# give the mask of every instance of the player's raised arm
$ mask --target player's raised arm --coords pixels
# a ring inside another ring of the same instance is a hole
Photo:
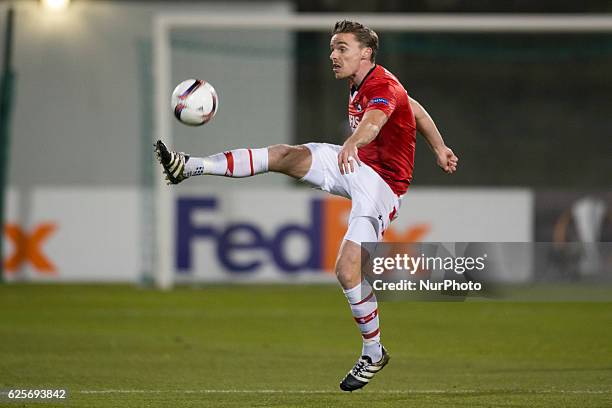
[[[437,163],[446,173],[451,174],[456,171],[457,168],[458,158],[449,147],[445,145],[444,141],[433,120],[426,110],[422,106],[420,103],[412,98],[409,98],[410,105],[415,116],[416,125],[418,131],[425,139],[436,156]]]
[[[358,148],[367,144],[376,138],[382,127],[387,121],[388,117],[383,111],[376,109],[366,111],[361,121],[351,136],[344,143],[341,150],[338,155],[338,163],[341,174],[345,174],[355,171],[351,158],[361,165],[358,154]]]

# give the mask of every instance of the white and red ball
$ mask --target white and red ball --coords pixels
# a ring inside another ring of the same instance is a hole
[[[197,79],[189,79],[180,83],[173,91],[171,101],[175,117],[181,122],[187,125],[194,126],[199,126],[208,123],[216,114],[219,104],[219,100],[216,91],[210,84],[205,81]]]

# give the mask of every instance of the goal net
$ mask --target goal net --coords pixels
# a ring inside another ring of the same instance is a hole
[[[396,74],[412,96],[428,107],[450,140],[462,140],[462,162],[479,162],[482,166],[467,166],[454,182],[465,185],[515,184],[522,173],[534,184],[550,182],[535,163],[528,170],[516,169],[515,174],[496,173],[494,178],[478,169],[497,162],[502,151],[509,160],[531,154],[535,162],[555,134],[562,145],[586,123],[604,126],[601,118],[608,114],[599,108],[610,93],[608,77],[612,63],[612,18],[595,16],[501,15],[360,15],[292,14],[286,10],[261,11],[250,13],[164,13],[155,17],[153,52],[154,140],[161,139],[177,150],[202,156],[234,148],[303,143],[310,141],[341,143],[346,134],[346,82],[333,80],[329,60],[329,33],[336,20],[353,19],[372,27],[379,34],[381,45],[377,61]],[[299,274],[292,270],[315,269],[326,263],[314,234],[318,226],[293,224],[289,214],[297,209],[314,218],[316,207],[302,207],[303,195],[311,194],[286,178],[274,175],[244,180],[226,180],[210,177],[203,181],[182,183],[180,188],[165,186],[157,166],[153,175],[152,228],[147,232],[149,272],[158,287],[167,289],[176,282],[227,281],[222,268],[236,269],[230,280],[249,281],[275,280],[275,269],[286,268],[289,281],[311,281],[315,273]],[[191,128],[178,123],[171,114],[170,95],[175,85],[188,78],[201,78],[211,83],[219,93],[220,105],[216,118],[204,127]],[[419,143],[415,173],[420,184],[440,184],[426,159],[424,144]],[[249,272],[261,266],[262,271],[256,280]],[[296,196],[283,196],[282,190],[295,191]]]

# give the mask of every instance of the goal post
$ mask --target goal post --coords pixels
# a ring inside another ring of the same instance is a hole
[[[196,28],[205,30],[268,31],[272,30],[299,31],[329,31],[336,21],[344,19],[357,20],[379,31],[422,33],[531,33],[535,34],[558,33],[612,33],[612,15],[565,14],[561,15],[529,14],[401,14],[337,14],[323,13],[277,14],[224,12],[204,13],[174,13],[165,12],[157,15],[153,21],[153,82],[155,105],[153,140],[161,139],[173,146],[172,119],[169,103],[173,85],[171,56],[172,50],[170,35],[172,30]],[[156,287],[163,289],[171,288],[175,281],[176,268],[173,261],[175,241],[175,188],[166,186],[163,178],[159,176],[159,169],[155,168],[154,181],[154,224],[153,277]],[[221,98],[221,109],[223,109],[223,99]]]
[[[612,31],[612,16],[605,15],[571,14],[552,15],[548,14],[415,14],[390,13],[360,14],[304,13],[285,16],[273,15],[269,16],[246,14],[230,14],[226,13],[212,14],[195,14],[165,13],[157,16],[154,23],[155,31],[162,33],[173,27],[194,27],[244,29],[282,29],[312,31],[329,30],[335,22],[344,19],[355,20],[382,31],[431,32],[503,32],[526,33],[592,32]]]

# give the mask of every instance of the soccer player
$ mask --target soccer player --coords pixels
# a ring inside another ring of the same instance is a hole
[[[336,79],[347,79],[350,87],[348,106],[349,121],[353,133],[342,146],[323,143],[311,143],[296,146],[278,145],[257,149],[237,149],[202,158],[190,156],[180,152],[169,151],[161,140],[156,143],[156,151],[169,183],[176,184],[194,175],[214,175],[230,177],[247,177],[266,172],[279,172],[300,180],[324,191],[351,199],[352,206],[347,229],[336,260],[335,273],[347,299],[363,340],[361,356],[339,385],[343,391],[352,391],[363,387],[389,362],[389,354],[381,344],[377,301],[371,285],[361,275],[361,242],[379,242],[389,224],[397,215],[401,198],[408,190],[412,177],[417,129],[430,145],[440,168],[450,174],[456,171],[458,158],[445,144],[431,117],[418,102],[410,98],[402,85],[394,75],[375,62],[379,36],[374,31],[357,22],[344,20],[335,23],[330,44],[332,69]]]

